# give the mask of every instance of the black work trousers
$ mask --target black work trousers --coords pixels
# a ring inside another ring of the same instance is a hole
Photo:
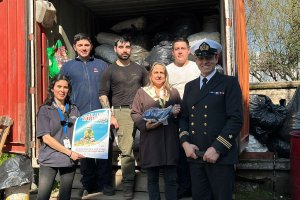
[[[193,200],[232,200],[233,191],[234,189],[234,165],[226,165],[216,164],[202,163],[190,162],[190,169],[192,185],[192,194]]]
[[[178,194],[186,192],[191,192],[191,180],[190,173],[189,164],[187,161],[187,159],[184,150],[180,144],[179,149],[179,161],[177,167],[177,175],[178,181],[177,179],[178,185]]]
[[[102,191],[105,186],[112,186],[112,141],[110,138],[109,144],[108,159],[103,159],[85,158],[80,160],[80,170],[82,175],[81,182],[83,186],[83,188],[89,192],[89,193]]]

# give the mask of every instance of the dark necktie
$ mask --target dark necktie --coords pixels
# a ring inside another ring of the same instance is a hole
[[[201,89],[203,89],[206,85],[208,80],[206,79],[208,78],[203,78],[202,81],[202,85]]]

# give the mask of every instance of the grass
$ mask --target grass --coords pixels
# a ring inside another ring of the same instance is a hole
[[[16,155],[14,154],[3,153],[0,157],[0,166],[7,160],[10,158],[14,157]]]
[[[264,190],[255,190],[257,191],[249,192],[240,192],[240,191],[235,193],[235,200],[291,200],[291,198],[283,195],[274,194],[275,197],[274,198],[272,193]]]
[[[255,184],[251,184],[243,182],[240,182],[236,183],[236,188],[234,196],[234,200],[291,200],[291,198],[289,195],[285,194],[286,195],[282,194],[276,193],[276,190],[274,194],[273,195],[272,189],[268,188]]]

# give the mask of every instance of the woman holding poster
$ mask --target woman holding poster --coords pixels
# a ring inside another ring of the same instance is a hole
[[[38,200],[42,200],[49,199],[51,194],[53,183],[58,172],[60,176],[59,200],[69,200],[71,195],[72,185],[76,169],[76,161],[83,157],[81,154],[71,151],[71,145],[73,130],[73,126],[76,120],[79,116],[79,112],[76,106],[71,104],[70,97],[71,91],[72,91],[69,79],[63,75],[57,75],[52,78],[49,84],[47,98],[42,106],[41,106],[37,115],[37,138],[41,140],[41,145],[38,160],[40,165],[39,174],[39,179]]]
[[[147,170],[149,199],[151,200],[160,199],[159,184],[159,170],[163,168],[165,187],[165,200],[172,200],[177,199],[176,168],[179,152],[179,142],[177,122],[177,116],[180,111],[180,96],[178,92],[175,88],[170,88],[168,81],[168,75],[164,64],[155,62],[149,72],[149,81],[148,85],[139,89],[134,99],[132,107],[131,116],[135,124],[140,131],[140,163],[141,167]]]

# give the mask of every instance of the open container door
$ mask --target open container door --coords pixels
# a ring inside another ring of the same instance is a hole
[[[0,53],[1,57],[0,62],[0,89],[1,93],[0,104],[0,116],[6,115],[14,120],[14,124],[7,138],[3,151],[4,152],[27,154],[28,152],[29,139],[30,123],[28,119],[30,104],[28,108],[28,91],[29,91],[27,78],[28,70],[26,67],[27,59],[29,55],[26,52],[27,47],[26,18],[26,11],[27,1],[23,0],[2,0],[0,3],[0,17],[1,21],[0,26]]]
[[[238,77],[241,87],[243,97],[244,109],[244,123],[240,134],[239,141],[239,149],[241,153],[248,144],[249,140],[249,102],[250,104],[249,95],[249,67],[248,50],[246,30],[246,22],[244,4],[244,0],[240,1],[233,1],[233,14],[234,28],[234,32],[235,38],[234,36],[235,52],[235,59],[236,69]]]
[[[249,69],[248,50],[246,32],[246,26],[244,5],[244,1],[238,1],[224,0],[221,5],[224,6],[225,24],[225,37],[223,40],[223,44],[225,54],[223,62],[226,63],[225,73],[229,75],[237,76],[239,81],[242,92],[244,113],[243,112],[244,122],[242,129],[238,138],[239,146],[239,153],[243,152],[249,141]]]

